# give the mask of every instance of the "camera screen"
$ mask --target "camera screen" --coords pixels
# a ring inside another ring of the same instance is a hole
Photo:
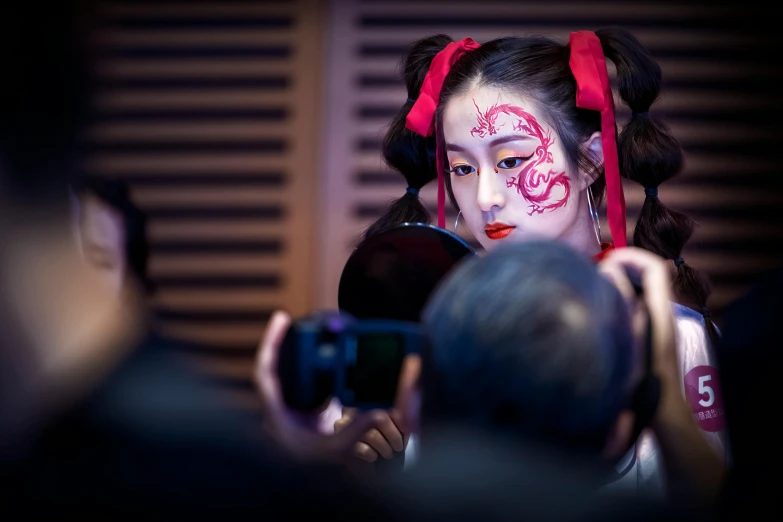
[[[348,370],[347,385],[352,390],[356,404],[369,404],[392,405],[395,397],[400,368],[405,354],[405,338],[398,334],[368,334],[357,336],[357,343],[356,364]]]

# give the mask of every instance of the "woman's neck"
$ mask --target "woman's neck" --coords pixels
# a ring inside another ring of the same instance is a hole
[[[597,237],[593,221],[586,200],[586,196],[576,198],[579,203],[579,208],[577,212],[577,218],[568,232],[561,239],[573,248],[587,256],[592,257],[601,252],[602,247]]]

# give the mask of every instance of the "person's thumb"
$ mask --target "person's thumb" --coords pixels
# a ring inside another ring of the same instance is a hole
[[[378,426],[384,420],[384,413],[380,411],[373,411],[365,413],[356,413],[351,422],[346,425],[337,433],[330,437],[333,451],[340,453],[347,453],[352,452],[355,444],[360,441],[369,430]]]

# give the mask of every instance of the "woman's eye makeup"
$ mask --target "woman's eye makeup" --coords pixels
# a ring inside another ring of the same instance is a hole
[[[534,154],[527,155],[518,153],[508,152],[500,156],[503,158],[496,164],[496,171],[500,169],[507,170],[518,168],[526,161],[532,158]],[[452,165],[447,171],[449,173],[453,173],[458,176],[465,176],[477,171],[476,169],[470,165],[465,163],[457,163]]]
[[[532,158],[533,154],[528,155],[516,154],[512,154],[504,157],[496,165],[498,169],[513,169],[518,167],[522,165],[522,163]]]
[[[456,164],[458,165],[453,165],[449,171],[451,173],[453,173],[458,176],[464,176],[470,174],[476,170],[471,166],[466,164]]]

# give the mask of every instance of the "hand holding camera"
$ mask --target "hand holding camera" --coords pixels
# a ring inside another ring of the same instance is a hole
[[[644,337],[649,334],[652,354],[652,371],[661,380],[662,406],[672,399],[677,403],[682,402],[679,384],[680,378],[677,362],[674,319],[671,308],[671,279],[665,261],[648,251],[632,247],[614,250],[598,267],[600,272],[612,281],[628,304],[634,332],[639,346],[645,343]],[[665,408],[659,408],[659,413],[664,413]]]
[[[406,223],[369,236],[358,246],[346,264],[341,277],[338,301],[341,312],[319,312],[293,322],[286,314],[277,314],[272,319],[261,347],[256,376],[267,413],[267,423],[280,444],[300,457],[331,451],[332,457],[355,456],[370,462],[400,454],[404,449],[410,429],[406,426],[405,411],[391,409],[397,404],[408,404],[407,398],[398,395],[412,389],[413,385],[399,386],[399,379],[415,379],[418,373],[419,358],[410,356],[420,351],[423,339],[417,323],[422,308],[438,282],[465,256],[475,255],[475,251],[456,235],[426,224]],[[344,416],[335,423],[335,435],[325,436],[317,433],[318,415],[332,396],[346,407]]]
[[[370,430],[364,434],[354,447],[354,456],[363,461],[371,463],[383,459],[390,460],[395,458],[395,454],[404,451],[408,441],[409,433],[404,433],[402,427],[405,423],[401,414],[395,411],[386,411],[380,410],[379,414],[384,416],[384,420],[378,424],[378,427]],[[342,417],[335,422],[334,426],[336,434],[352,423],[355,417],[362,412],[354,408],[344,408]]]
[[[291,456],[302,461],[341,461],[352,454],[354,446],[367,431],[374,428],[384,421],[383,415],[378,412],[369,412],[356,415],[340,432],[330,436],[319,434],[316,428],[319,410],[307,411],[297,411],[286,404],[278,369],[281,346],[291,324],[291,316],[278,310],[271,319],[259,348],[255,374],[256,382],[265,412],[265,424],[273,439]]]

